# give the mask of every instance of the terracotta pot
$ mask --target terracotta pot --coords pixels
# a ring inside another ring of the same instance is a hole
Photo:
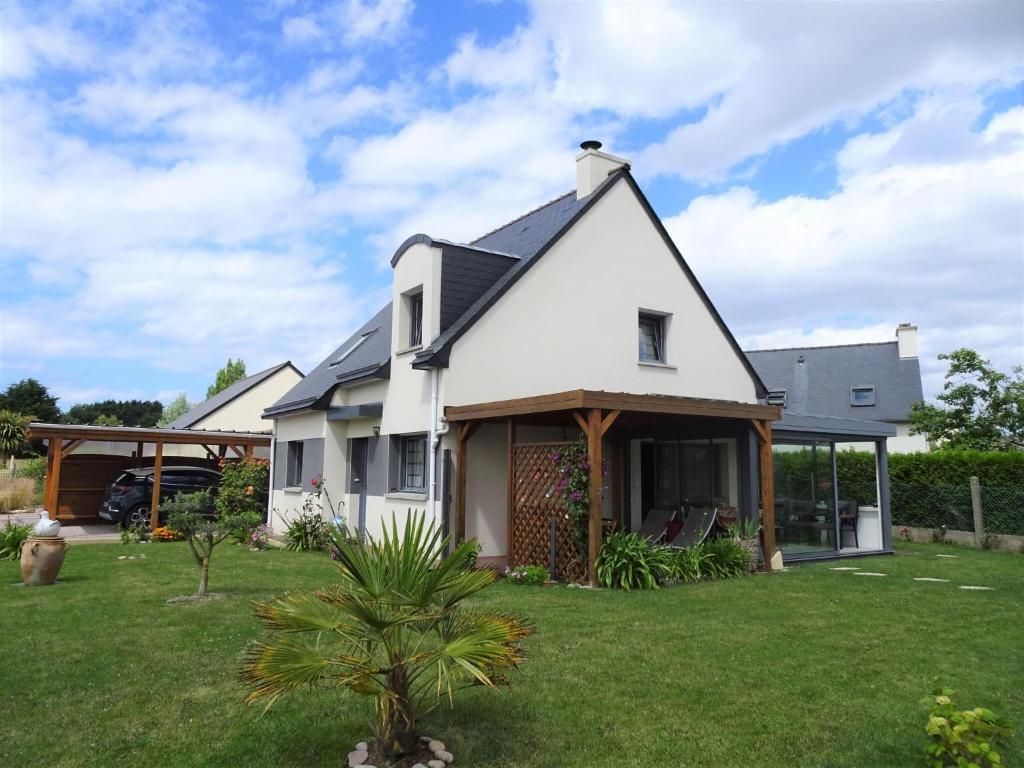
[[[63,537],[30,537],[23,543],[21,561],[21,572],[24,583],[28,586],[49,585],[54,583],[62,566],[68,546]]]

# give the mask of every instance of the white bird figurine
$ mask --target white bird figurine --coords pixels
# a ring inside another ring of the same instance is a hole
[[[39,520],[34,529],[35,536],[49,538],[58,536],[61,525],[57,520],[50,520],[48,512],[44,510],[41,514]]]

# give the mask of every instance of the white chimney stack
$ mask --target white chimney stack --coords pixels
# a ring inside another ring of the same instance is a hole
[[[901,323],[896,330],[896,334],[899,358],[914,358],[918,357],[918,327],[909,323]]]
[[[582,151],[576,158],[577,192],[577,200],[586,197],[604,181],[611,172],[629,164],[627,160],[599,151],[602,145],[599,141],[590,140],[582,142],[581,147]]]

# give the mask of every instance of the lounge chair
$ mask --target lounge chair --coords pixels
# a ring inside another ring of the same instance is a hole
[[[675,510],[671,509],[660,509],[652,508],[637,532],[640,537],[648,539],[653,543],[658,542],[666,533],[668,523],[675,514]]]
[[[669,542],[669,546],[679,548],[687,548],[702,543],[707,537],[715,523],[717,512],[717,508],[699,507],[691,507],[682,527],[675,537]]]

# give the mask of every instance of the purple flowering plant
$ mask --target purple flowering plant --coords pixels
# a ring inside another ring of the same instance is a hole
[[[587,547],[589,508],[589,475],[591,467],[586,439],[581,439],[559,450],[552,450],[551,461],[556,465],[558,476],[554,489],[562,495],[566,510],[566,517],[571,521],[574,538],[580,557],[585,560]],[[608,477],[608,466],[606,460],[602,465],[602,476]]]

